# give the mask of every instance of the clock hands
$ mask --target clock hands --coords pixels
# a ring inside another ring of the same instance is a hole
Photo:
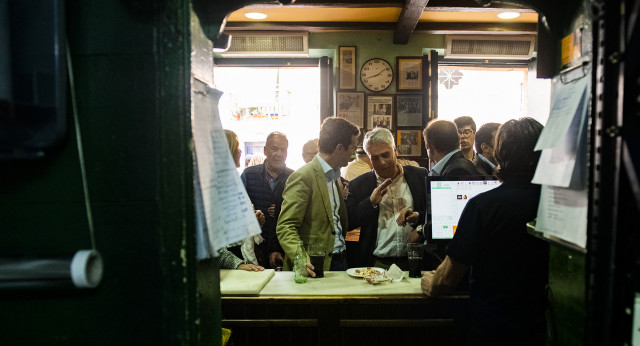
[[[377,74],[370,76],[364,80],[367,81],[368,81],[368,80],[377,76],[381,74],[385,71],[385,69],[381,69]]]

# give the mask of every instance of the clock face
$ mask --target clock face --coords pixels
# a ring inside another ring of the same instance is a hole
[[[382,91],[389,87],[393,79],[393,70],[388,62],[379,58],[373,58],[364,63],[362,67],[361,66],[360,77],[361,81],[364,87],[372,91]]]

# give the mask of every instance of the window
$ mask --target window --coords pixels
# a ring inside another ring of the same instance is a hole
[[[245,167],[252,154],[261,153],[267,136],[271,131],[279,131],[286,134],[289,141],[288,154],[286,163],[289,168],[296,169],[305,164],[302,158],[302,147],[305,142],[318,136],[320,123],[320,76],[318,67],[263,68],[255,67],[217,67],[214,71],[214,83],[216,88],[224,92],[220,101],[219,110],[223,127],[234,131],[238,136],[243,153],[241,159],[241,170]]]
[[[440,64],[438,74],[438,119],[452,120],[463,115],[472,116],[478,128],[484,124],[490,122],[503,123],[507,120],[527,116],[534,118],[544,125],[548,119],[549,109],[550,81],[537,79],[528,71],[527,67],[511,67],[505,68],[445,65]]]

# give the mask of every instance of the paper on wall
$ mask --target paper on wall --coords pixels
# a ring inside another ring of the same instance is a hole
[[[552,235],[577,245],[586,249],[587,231],[588,189],[579,189],[581,190],[542,185],[541,194],[536,223],[536,231],[540,231],[546,234]]]
[[[532,183],[565,187],[571,187],[581,189],[586,186],[587,154],[587,113],[589,98],[589,89],[570,87],[566,90],[564,84],[561,86],[556,86],[554,91],[562,94],[567,90],[577,91],[580,95],[579,102],[575,108],[561,107],[568,113],[562,114],[556,112],[554,121],[550,120],[545,127],[535,148],[543,147]],[[549,141],[543,138],[551,135],[557,136],[553,141],[554,145],[548,148]],[[568,125],[563,131],[559,131],[553,126],[563,126]],[[565,97],[570,102],[574,102],[573,98]],[[562,121],[562,125],[557,124]]]
[[[567,84],[563,84],[559,78],[555,78],[552,84],[552,95],[550,115],[537,143],[534,150],[540,150],[555,147],[567,134],[573,121],[574,117],[578,115],[581,107],[589,95],[589,88],[590,82],[589,78],[582,78],[573,83]],[[581,110],[586,114],[586,107]]]
[[[194,80],[192,129],[199,177],[209,241],[214,255],[217,256],[218,250],[227,245],[257,234],[261,233],[260,227],[253,211],[252,205],[236,169],[218,113],[218,102],[222,92],[211,88],[201,81]]]

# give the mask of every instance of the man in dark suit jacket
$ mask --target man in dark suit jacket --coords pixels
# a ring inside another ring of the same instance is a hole
[[[432,176],[452,176],[475,175],[481,175],[474,164],[465,157],[459,148],[459,140],[457,128],[454,122],[444,120],[432,120],[427,125],[423,132],[424,141],[428,154],[429,160],[435,164],[429,173]]]
[[[347,200],[347,206],[349,229],[360,228],[360,236],[355,255],[355,263],[350,263],[351,266],[373,266],[387,268],[394,263],[406,271],[408,262],[406,243],[419,241],[420,237],[415,230],[416,226],[423,224],[426,210],[425,181],[428,172],[425,168],[409,166],[400,166],[397,162],[397,153],[393,136],[388,129],[376,128],[365,135],[363,146],[372,162],[373,170],[357,177],[349,182],[349,194]]]
[[[496,166],[496,161],[494,156],[495,136],[500,125],[497,123],[485,123],[477,132],[475,138],[475,146],[477,154],[472,161],[483,175],[492,175]]]

